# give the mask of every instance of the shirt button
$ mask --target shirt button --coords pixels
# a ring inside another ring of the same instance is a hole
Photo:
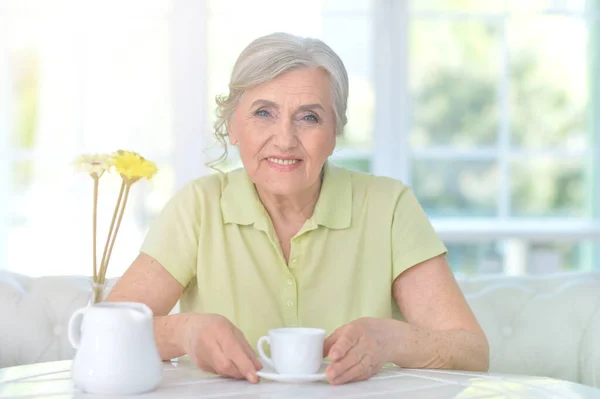
[[[293,305],[293,301],[289,300],[287,302],[287,306],[290,307]]]
[[[292,264],[296,264],[297,262],[297,258],[292,258],[291,261]]]
[[[288,279],[287,282],[287,283],[289,286],[293,285],[293,280],[292,279]]]

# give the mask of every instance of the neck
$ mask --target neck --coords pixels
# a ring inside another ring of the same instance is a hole
[[[258,195],[269,215],[274,223],[281,222],[294,222],[303,223],[313,215],[319,196],[322,179],[318,179],[315,183],[306,189],[293,195],[283,195],[273,194],[260,189],[258,186],[256,187]]]

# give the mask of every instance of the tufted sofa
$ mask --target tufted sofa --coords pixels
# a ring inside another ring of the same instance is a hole
[[[489,339],[491,350],[491,371],[504,373],[548,376],[600,387],[600,273],[562,273],[543,276],[512,277],[495,275],[470,278],[459,278],[460,285]],[[0,270],[0,367],[71,358],[74,353],[66,337],[66,326],[73,311],[86,304],[90,289],[87,277],[76,276],[32,278]]]

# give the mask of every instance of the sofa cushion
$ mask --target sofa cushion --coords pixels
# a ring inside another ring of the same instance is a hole
[[[490,344],[490,371],[545,376],[574,381],[597,386],[600,381],[600,282],[600,273],[563,273],[545,276],[491,276],[461,279],[459,283],[469,303],[487,336]]]
[[[67,337],[67,328],[70,317],[74,311],[87,303],[91,290],[90,279],[82,276],[58,276],[34,278],[0,270],[0,341],[0,367],[47,361],[70,359],[75,355]],[[109,281],[109,289],[115,282]]]

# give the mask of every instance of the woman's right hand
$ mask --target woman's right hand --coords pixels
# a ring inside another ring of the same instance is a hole
[[[256,372],[263,368],[254,352],[241,331],[226,318],[216,314],[191,314],[185,325],[183,348],[197,367],[209,372],[236,379],[246,379],[250,382],[255,383],[259,381]]]

